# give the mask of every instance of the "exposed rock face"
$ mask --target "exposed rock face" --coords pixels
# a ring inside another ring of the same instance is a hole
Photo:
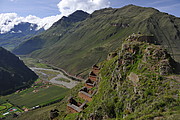
[[[155,45],[156,41],[154,38],[154,36],[145,36],[141,34],[134,34],[134,33],[125,40],[130,42],[133,41],[143,42],[150,43],[154,43]]]
[[[132,72],[131,72],[129,76],[127,78],[131,81],[133,82],[134,86],[138,86],[137,83],[139,82],[139,78],[138,75]]]
[[[172,67],[170,64],[170,63],[168,59],[164,59],[166,60],[161,60],[159,64],[159,69],[160,75],[167,75],[172,73],[173,72]]]

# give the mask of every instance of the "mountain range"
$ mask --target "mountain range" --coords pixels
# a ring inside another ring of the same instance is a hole
[[[38,26],[35,24],[30,23],[26,22],[22,22],[16,25],[14,25],[14,28],[13,28],[9,31],[5,33],[0,34],[0,46],[1,46],[7,49],[11,50],[18,46],[21,43],[25,41],[33,36],[38,34],[42,32],[43,30],[44,32],[44,28],[38,29]]]
[[[108,54],[105,60],[93,66],[89,72],[88,79],[82,83],[73,88],[69,93],[63,100],[56,104],[33,111],[27,112],[19,116],[15,119],[22,120],[26,119],[30,120],[34,119],[39,120],[45,119],[66,120],[131,120],[178,120],[180,116],[179,112],[180,112],[179,105],[180,101],[179,96],[179,85],[180,79],[178,67],[178,63],[174,61],[168,52],[161,46],[156,44],[153,36],[149,36],[141,34],[133,34],[128,36],[117,49],[115,49]]]
[[[180,18],[159,11],[153,8],[149,8],[132,5],[130,5],[120,8],[109,8],[98,10],[89,15],[82,11],[77,11],[69,16],[68,17],[64,17],[58,21],[49,29],[41,34],[31,38],[14,49],[13,53],[20,55],[30,55],[31,57],[35,57],[49,63],[64,69],[69,73],[83,76],[88,74],[88,69],[92,65],[105,59],[107,54],[114,49],[120,46],[125,38],[133,33],[137,33],[139,32],[146,35],[153,35],[155,40],[157,44],[161,44],[172,56],[176,61],[180,62],[180,46]]]

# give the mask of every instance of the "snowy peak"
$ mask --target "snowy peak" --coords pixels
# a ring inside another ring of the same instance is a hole
[[[26,34],[33,33],[37,31],[38,31],[38,25],[36,24],[25,22],[21,22],[23,23],[18,23],[20,24],[13,26],[15,27],[11,29],[8,33],[19,33]],[[40,29],[43,30],[43,28]]]
[[[4,32],[0,30],[0,46],[2,46],[7,49],[10,50],[14,48],[15,47],[16,47],[22,42],[30,38],[31,37],[40,33],[45,30],[43,29],[45,28],[40,28],[40,30],[37,24],[35,24],[27,22],[22,22],[16,25],[7,32],[4,33]],[[7,22],[4,24],[9,24],[9,22]]]
[[[19,33],[26,34],[33,33],[40,30],[41,31],[45,29],[43,28],[41,28],[39,29],[37,24],[30,23],[26,22],[22,22],[16,25],[14,25],[14,27],[9,30],[10,31],[5,32],[1,30],[0,31],[1,34],[6,34],[15,33]],[[3,24],[5,25],[9,24],[9,22],[11,21],[8,21]]]

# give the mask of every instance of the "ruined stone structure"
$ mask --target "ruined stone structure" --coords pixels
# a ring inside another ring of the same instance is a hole
[[[93,81],[97,81],[97,76],[92,70],[89,75],[89,79]]]
[[[68,101],[67,108],[70,113],[74,113],[81,112],[86,106],[87,101],[83,102],[85,103],[80,103],[73,99],[73,97],[70,97]]]
[[[84,86],[88,88],[91,88],[95,87],[95,86],[97,82],[95,81],[90,80],[92,79],[87,79],[85,82]]]
[[[72,97],[71,96],[68,100],[67,109],[70,113],[75,113],[80,112],[85,108],[87,107],[86,103],[92,101],[92,98],[93,96],[96,92],[96,90],[92,90],[95,86],[96,88],[97,82],[97,80],[100,69],[97,65],[93,65],[92,67],[92,71],[90,73],[88,78],[85,82],[84,87],[83,87],[79,90],[78,97],[79,97],[85,100],[85,102],[83,103],[78,102]]]
[[[92,96],[96,93],[95,89],[94,91],[90,89],[86,88],[88,87],[85,87],[81,88],[78,94],[79,97],[90,102],[91,100],[92,102]]]
[[[98,74],[100,70],[100,69],[97,65],[93,65],[92,70],[93,73],[97,75],[98,75]]]

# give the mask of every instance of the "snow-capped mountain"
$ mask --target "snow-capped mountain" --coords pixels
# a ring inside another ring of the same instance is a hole
[[[5,48],[10,50],[17,46],[22,42],[33,36],[38,34],[43,31],[44,31],[44,28],[41,28],[39,29],[37,24],[35,24],[27,22],[22,22],[16,25],[14,25],[14,27],[7,32],[3,33],[2,33],[1,29],[0,31],[1,35],[0,33],[0,46],[4,47]],[[12,22],[10,21],[7,21],[3,24],[5,25],[10,23],[8,22]]]

